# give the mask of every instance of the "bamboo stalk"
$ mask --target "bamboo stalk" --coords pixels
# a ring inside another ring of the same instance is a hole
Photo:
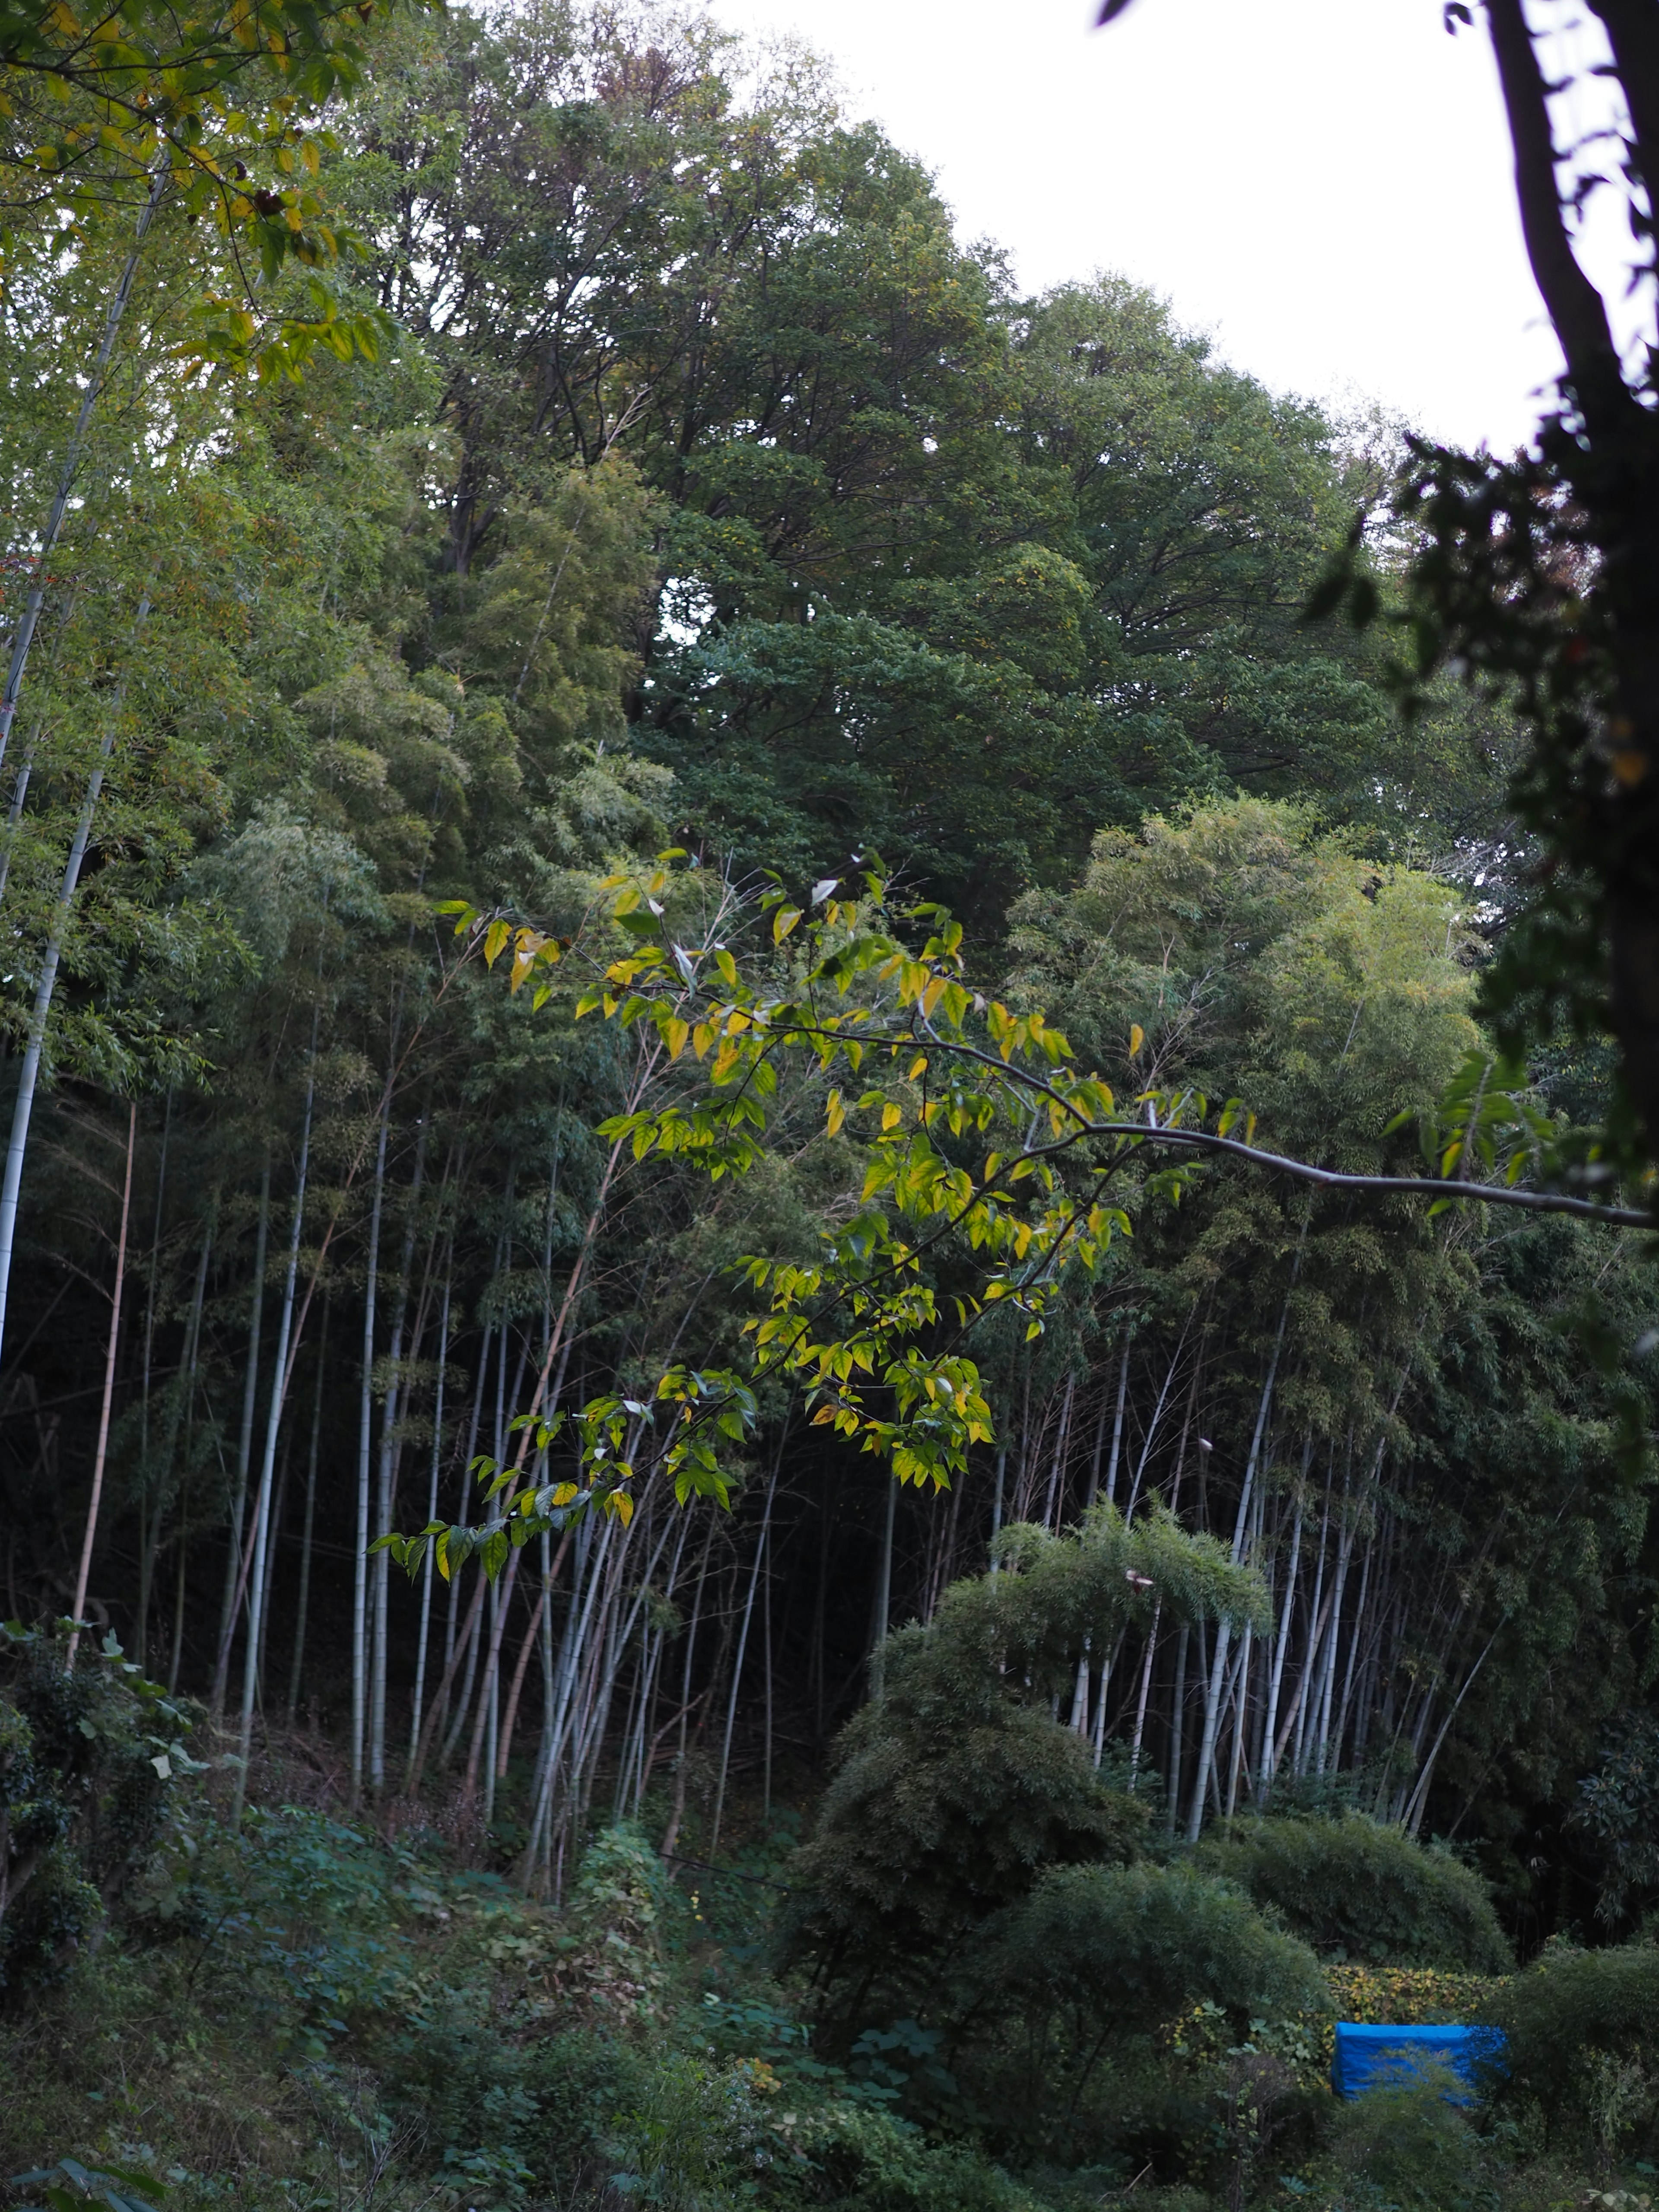
[[[367,1255],[359,1404],[359,1438],[356,1495],[357,1510],[352,1615],[352,1692],[350,1741],[351,1799],[354,1806],[360,1798],[365,1778],[370,1692],[368,1649],[371,1493],[372,1394],[380,1242],[392,1088],[389,1073],[380,1106]]]
[[[314,1534],[317,1483],[330,1303],[325,1299],[319,1343],[318,1363],[308,1449],[299,1580],[286,1711],[288,1725],[294,1726],[302,1684],[309,1607]]]
[[[732,1742],[743,1669],[756,1596],[770,1530],[772,1510],[785,1442],[781,1436],[765,1496],[762,1522],[750,1573],[731,1681],[709,1846],[711,1856],[717,1851],[725,1803]],[[887,1588],[890,1588],[892,1503],[896,1483],[890,1486],[884,1553]],[[884,1642],[886,1624],[882,1620],[878,1626],[878,1634]],[[872,1694],[880,1697],[879,1681]]]
[[[216,1716],[222,1712],[242,1584],[246,1575],[244,1538],[247,1480],[251,1467],[260,1353],[270,1208],[270,1164],[268,1149],[263,1167],[256,1232],[253,1284],[249,1321],[248,1346],[230,1519],[230,1528],[219,1636],[209,1705]]]
[[[94,764],[90,771],[52,912],[26,1037],[0,1190],[0,1346],[3,1350],[21,1177],[49,1021],[63,951],[73,915],[80,877],[108,765],[112,755],[125,707],[126,680],[124,675],[112,694]],[[5,691],[0,697],[0,754],[3,751],[44,586],[32,589],[14,650]],[[150,612],[149,589],[146,586],[133,623],[135,644]],[[95,395],[98,371],[83,399],[82,422]],[[72,473],[67,469],[54,516],[59,518]],[[156,200],[151,198],[139,234],[140,242]],[[129,284],[138,251],[136,244],[125,283]],[[58,521],[54,519],[48,537],[55,538]],[[161,188],[162,172],[155,187],[157,198]]]
[[[106,1471],[125,1269],[137,1129],[137,1100],[131,1102],[123,1191],[104,1378],[91,1487],[73,1601],[71,1631],[66,1651],[65,1667],[72,1671],[77,1655]]]
[[[291,1228],[280,1310],[271,1392],[254,1515],[254,1543],[244,1662],[239,1760],[231,1825],[239,1826],[244,1806],[270,1559],[270,1523],[276,1452],[283,1408],[307,1187],[315,1085],[318,1018],[314,1012],[305,1097]]]
[[[157,1285],[164,1216],[167,1159],[173,1109],[173,1089],[168,1085],[157,1170],[155,1212],[146,1295],[141,1389],[139,1471],[138,1475],[139,1567],[132,1657],[142,1673],[146,1669],[155,1542],[159,1542],[161,1511],[154,1516],[155,1538],[151,1537],[151,1517],[146,1510],[151,1470],[149,1418],[154,1359]],[[157,1482],[158,1493],[164,1494],[165,1482]]]

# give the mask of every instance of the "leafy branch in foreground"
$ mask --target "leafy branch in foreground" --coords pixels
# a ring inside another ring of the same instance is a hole
[[[1474,1201],[1645,1229],[1653,1214],[1553,1186],[1607,1179],[1589,1133],[1562,1129],[1527,1096],[1521,1068],[1474,1053],[1419,1128],[1427,1174],[1351,1174],[1263,1149],[1243,1101],[1212,1105],[1195,1089],[1141,1091],[1127,1115],[1103,1078],[1076,1070],[1069,1041],[1036,1010],[1019,1013],[973,989],[965,978],[960,924],[933,902],[894,908],[878,868],[817,884],[803,908],[775,884],[757,902],[768,929],[744,964],[718,933],[689,945],[672,933],[678,884],[668,853],[648,877],[608,878],[600,916],[631,941],[580,997],[574,1009],[644,1033],[692,1079],[682,1093],[610,1118],[599,1132],[634,1157],[674,1158],[713,1179],[745,1175],[786,1135],[796,1142],[803,1087],[813,1096],[826,1139],[852,1141],[863,1174],[852,1217],[825,1231],[811,1263],[751,1255],[741,1273],[766,1308],[745,1323],[755,1376],[774,1374],[802,1389],[812,1420],[887,1461],[899,1482],[945,1487],[994,1429],[978,1369],[964,1348],[977,1322],[1011,1309],[1034,1338],[1064,1280],[1098,1271],[1115,1237],[1132,1234],[1131,1206],[1177,1202],[1205,1158],[1228,1158],[1321,1188],[1431,1200],[1430,1212]],[[412,1570],[433,1541],[441,1572],[476,1551],[493,1574],[514,1547],[596,1506],[628,1518],[641,1473],[666,1474],[678,1496],[726,1497],[719,1452],[748,1433],[756,1399],[738,1375],[674,1367],[659,1382],[654,1401],[611,1398],[523,1423],[514,1464],[475,1463],[494,1515],[478,1529],[433,1525],[417,1536],[382,1538]],[[455,931],[541,1006],[572,943],[454,902]],[[560,1438],[575,1455],[579,1480],[546,1480],[549,1452]],[[1144,1041],[1130,1030],[1132,1065]]]

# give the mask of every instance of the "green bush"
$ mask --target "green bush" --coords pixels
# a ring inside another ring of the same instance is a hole
[[[1233,1822],[1205,1839],[1197,1854],[1200,1865],[1234,1883],[1258,1904],[1276,1912],[1288,1929],[1328,1958],[1387,1964],[1457,1966],[1486,1975],[1509,1972],[1513,1958],[1486,1891],[1476,1875],[1447,1852],[1424,1847],[1400,1831],[1350,1812],[1338,1818],[1267,1818]]]
[[[1253,2019],[1275,2019],[1324,2008],[1325,1991],[1317,1961],[1304,1944],[1270,1926],[1244,1896],[1188,1866],[1141,1863],[1124,1868],[1063,1869],[1045,1874],[1027,1899],[1006,1915],[983,1960],[983,1987],[1010,1994],[1025,2011],[1065,2014],[1082,2036],[1107,2021],[1146,2031],[1171,2021],[1200,2003],[1217,2007],[1242,2034]]]
[[[915,2129],[881,2112],[847,2104],[833,2104],[805,2116],[783,2116],[785,2140],[800,2156],[793,2177],[786,2166],[776,2179],[787,2187],[792,2179],[805,2201],[839,2212],[1039,2212],[1039,2202],[987,2158],[967,2148],[930,2143]]]
[[[1127,1857],[1145,1822],[1140,1808],[1101,1784],[1082,1739],[1042,1711],[1011,1704],[954,1720],[917,1711],[906,1686],[862,1711],[845,1733],[840,1769],[827,1793],[817,1832],[791,1867],[791,1882],[805,1897],[793,1931],[795,1945],[814,1955],[829,1978],[861,1984],[855,2011],[874,1984],[898,1994],[912,1987],[915,1971],[951,1956],[985,1918],[1021,1895],[1044,1865]]]
[[[501,1976],[474,1963],[459,1961],[404,1987],[382,2019],[372,2021],[369,2045],[389,2108],[416,2121],[434,2148],[459,2158],[486,2146],[524,2156],[538,2146],[546,2131],[540,2123],[540,2100],[529,2085],[530,2054],[506,2034],[498,2008]],[[483,2116],[488,2109],[495,2124],[486,2131]]]
[[[411,1854],[393,1852],[375,1836],[321,1813],[287,1805],[276,1810],[250,1807],[239,1830],[202,1820],[200,1850],[181,1897],[181,1924],[198,1931],[202,1949],[197,1972],[204,1988],[234,1982],[243,1999],[262,2008],[264,2028],[276,2050],[320,2062],[346,2033],[354,2019],[400,2020],[415,1999],[406,1980],[413,1955],[399,1901],[400,1881],[416,1863]]]
[[[1167,2139],[1189,2129],[1174,2108],[1206,2105],[1207,2092],[1178,2063],[1167,2095],[1127,2094],[1127,2078],[1169,2072],[1170,2056],[1152,2039],[1202,2008],[1213,2021],[1218,2046],[1243,2045],[1256,2026],[1322,2010],[1325,1995],[1317,1962],[1305,1946],[1268,1924],[1245,1897],[1187,1866],[1053,1869],[993,1927],[966,1982],[957,2069],[973,2100],[1022,2142],[1069,2157],[1115,2148],[1125,2134]]]
[[[1449,2100],[1448,2090],[1456,2093],[1455,2079],[1426,2069],[1422,2081],[1374,2089],[1338,2110],[1333,2118],[1328,2164],[1343,2212],[1475,2212],[1490,2202],[1484,2146],[1461,2108]]]
[[[668,2052],[641,2072],[629,2107],[616,2115],[610,2130],[610,2146],[620,2169],[610,2176],[612,2188],[632,2203],[675,2212],[722,2212],[773,2162],[765,2105],[767,2074],[750,2061],[711,2063],[695,2056]]]
[[[29,1879],[21,1896],[9,1906],[3,1926],[0,1926],[0,1989],[15,2002],[32,1996],[62,1978],[76,1950],[93,1936],[104,1917],[103,1901],[97,1889],[83,1877],[78,1856],[68,1842],[58,1841],[44,1846],[24,1863]]]
[[[814,1835],[793,1860],[790,1881],[798,1895],[791,1948],[812,1957],[824,1981],[843,1986],[845,2022],[860,2022],[884,1999],[908,2003],[976,1939],[984,1920],[1024,1895],[1043,1867],[1132,1857],[1146,1827],[1146,1806],[1102,1782],[1080,1738],[1054,1715],[1057,1702],[1070,1698],[1080,1650],[1109,1649],[1128,1616],[1147,1613],[1155,1590],[1170,1618],[1245,1617],[1261,1593],[1210,1539],[1191,1536],[1157,1510],[1129,1528],[1110,1507],[1097,1508],[1066,1537],[1019,1525],[1003,1532],[1001,1572],[952,1583],[928,1626],[906,1629],[886,1644],[884,1692],[843,1730]]]
[[[1632,1712],[1621,1716],[1608,1732],[1601,1767],[1581,1781],[1572,1824],[1594,1840],[1602,1867],[1601,1893],[1597,1904],[1597,1917],[1613,1924],[1659,1893],[1659,1712]]]
[[[1550,1955],[1504,1985],[1493,2008],[1493,2021],[1506,2036],[1505,2069],[1497,2086],[1511,2098],[1536,2105],[1553,2133],[1591,2142],[1610,2157],[1626,2150],[1651,2153],[1659,2139],[1659,1945],[1643,1942],[1613,1948]]]
[[[647,2100],[650,2055],[598,2029],[581,2027],[534,2039],[524,2051],[523,2085],[535,2100],[538,2116],[532,2135],[532,2160],[540,2177],[562,2203],[579,2197],[584,2183],[600,2173],[608,2175],[616,2165],[615,2122],[617,2113],[641,2109]]]
[[[0,1996],[15,2002],[60,1976],[76,1947],[99,1931],[107,1912],[151,1861],[166,1831],[175,1777],[198,1765],[185,1747],[190,1723],[185,1711],[125,1660],[113,1638],[82,1650],[72,1673],[58,1636],[13,1626],[0,1630]],[[166,1884],[158,1884],[149,1903],[167,1910]]]

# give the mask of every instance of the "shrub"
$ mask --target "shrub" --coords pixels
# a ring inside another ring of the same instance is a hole
[[[669,2053],[641,2073],[631,2106],[611,2122],[611,2146],[623,2169],[611,2176],[612,2187],[632,2203],[661,2208],[664,2212],[725,2212],[744,2187],[771,2163],[764,2100],[775,2087],[775,2077],[757,2062],[738,2060],[717,2065],[693,2057]]]
[[[1461,2109],[1448,2098],[1455,2085],[1429,2069],[1421,2081],[1376,2089],[1338,2109],[1333,2118],[1329,2159],[1342,2206],[1356,2212],[1471,2212],[1485,2200],[1483,2145]]]
[[[78,1856],[68,1844],[58,1841],[42,1848],[23,1862],[29,1879],[21,1897],[9,1905],[0,1935],[0,1989],[15,2001],[37,1993],[62,1978],[76,1948],[88,1940],[102,1923],[104,1907],[99,1891],[83,1878]]]
[[[1045,1866],[1129,1858],[1146,1826],[1146,1807],[1101,1781],[1079,1737],[1053,1716],[1054,1703],[1070,1695],[1080,1651],[1109,1648],[1128,1615],[1148,1611],[1154,1589],[1175,1618],[1248,1614],[1261,1590],[1211,1540],[1186,1534],[1164,1514],[1152,1510],[1132,1529],[1108,1506],[1063,1539],[1024,1525],[1004,1531],[1002,1572],[951,1584],[930,1626],[905,1630],[887,1643],[884,1691],[844,1729],[814,1836],[793,1859],[790,1878],[799,1899],[792,1925],[793,1948],[814,1956],[825,1979],[847,1984],[846,2021],[861,2014],[878,1990],[903,2003],[975,1939],[983,1920],[1023,1896]]]
[[[1547,1954],[1540,1963],[1504,1984],[1491,2015],[1507,2038],[1506,2071],[1499,2084],[1510,2096],[1536,2104],[1553,2130],[1590,2137],[1609,2155],[1629,2145],[1651,2149],[1659,2130],[1659,1945],[1644,1942],[1597,1951]]]
[[[533,2136],[539,2139],[538,2100],[528,2086],[529,2055],[506,2035],[498,2008],[507,1978],[483,1966],[447,1962],[443,1969],[404,1983],[394,2007],[368,2022],[368,2043],[389,2106],[399,2115],[414,2117],[435,2149],[469,2154],[483,2144],[523,2154]],[[495,2124],[486,2131],[482,2115],[491,2110]]]
[[[1204,1840],[1198,1863],[1242,1887],[1259,1905],[1274,1911],[1290,1930],[1327,1957],[1373,1963],[1462,1967],[1481,1974],[1504,1974],[1514,1961],[1486,1891],[1476,1875],[1448,1853],[1416,1844],[1401,1831],[1352,1813],[1333,1819],[1268,1818],[1235,1822]]]
[[[664,1984],[661,1956],[663,1927],[674,1903],[672,1883],[660,1856],[636,1824],[621,1822],[601,1830],[587,1844],[570,1898],[568,1918],[576,1937],[576,1950],[567,1972],[567,1991],[600,2013],[644,2022],[653,2019]]]
[[[1635,1712],[1625,1715],[1610,1729],[1600,1769],[1581,1781],[1572,1821],[1595,1841],[1603,1869],[1597,1917],[1613,1923],[1659,1889],[1659,1713]]]
[[[857,2212],[1039,2212],[1039,2202],[984,2157],[966,2148],[930,2144],[915,2130],[884,2113],[847,2104],[831,2104],[811,2114],[780,2116],[784,2139],[800,2154],[813,2185],[803,2191],[813,2203]]]
[[[1042,2114],[1066,2114],[1086,2130],[1084,2100],[1096,2070],[1110,2055],[1202,2008],[1215,2024],[1217,2045],[1243,2045],[1254,2025],[1322,2010],[1326,1997],[1316,1960],[1303,1944],[1269,1925],[1243,1896],[1186,1865],[1053,1869],[998,1924],[975,1963],[968,2014],[980,2048],[978,2094],[1007,2113],[1023,2112],[1030,2124],[1021,2133],[1042,2135]]]
[[[402,2020],[414,1999],[406,1981],[412,1957],[398,1909],[398,1875],[409,1867],[372,1835],[320,1813],[288,1805],[275,1811],[251,1807],[239,1829],[200,1822],[201,1849],[182,1895],[181,1923],[200,1932],[201,1951],[197,1965],[203,1988],[231,1984],[264,2012],[264,2028],[276,2050],[321,2062],[356,2018]]]
[[[185,1747],[189,1722],[185,1711],[124,1658],[113,1637],[84,1653],[73,1673],[54,1634],[0,1629],[0,1994],[15,2000],[60,1975],[75,1945],[90,1937],[155,1851],[166,1828],[173,1778],[198,1766]]]
[[[827,1793],[818,1831],[792,1866],[792,1882],[806,1893],[793,1933],[797,1947],[816,1954],[828,1976],[908,1986],[909,1972],[950,1956],[985,1918],[1023,1894],[1044,1865],[1127,1857],[1145,1822],[1142,1810],[1101,1784],[1084,1741],[1043,1711],[1012,1705],[953,1722],[916,1711],[902,1692],[866,1708],[845,1734],[840,1770]]]
[[[1324,1975],[1336,2018],[1355,2022],[1428,2026],[1486,2023],[1501,1998],[1504,1978],[1436,1968],[1379,1967],[1352,1963],[1326,1965]]]
[[[1150,2030],[1204,2002],[1217,2007],[1242,2033],[1253,2018],[1278,2018],[1323,2007],[1326,1993],[1316,1960],[1304,1944],[1269,1925],[1245,1897],[1188,1866],[1060,1869],[1043,1875],[1029,1899],[1006,1917],[984,1960],[984,1985],[1017,1994],[1024,2007],[1075,2013],[1079,2021],[1110,2020]]]
[[[523,2085],[535,2100],[538,2114],[533,2133],[533,2164],[558,2201],[579,2200],[584,2184],[601,2170],[602,2147],[608,2144],[617,2113],[637,2108],[644,2096],[651,2062],[644,2051],[596,2028],[583,2027],[532,2039],[524,2049]],[[615,2157],[604,2156],[603,2172],[610,2173]]]

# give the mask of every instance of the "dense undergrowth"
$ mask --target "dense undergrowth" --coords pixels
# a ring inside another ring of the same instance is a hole
[[[112,2169],[166,2212],[242,2205],[285,2212],[523,2212],[537,2208],[860,2208],[860,2212],[1069,2212],[1127,2207],[1506,2208],[1643,2204],[1652,2188],[1659,2110],[1659,1946],[1581,1951],[1559,1943],[1521,1972],[1491,1972],[1503,1941],[1480,1891],[1456,1863],[1355,1820],[1278,1820],[1206,1846],[1224,1881],[1173,1853],[1133,1862],[1143,1948],[1088,1965],[1114,2022],[1083,2124],[1030,2076],[1030,2023],[1004,2029],[957,2076],[948,2026],[881,2013],[827,2033],[823,1986],[778,1964],[802,1855],[797,1814],[729,1815],[720,1869],[698,1865],[695,1821],[666,1865],[652,1822],[596,1828],[557,1907],[529,1902],[503,1871],[498,1838],[462,1851],[435,1826],[376,1827],[324,1801],[313,1767],[278,1756],[237,1831],[222,1770],[169,1785],[170,1804],[109,1914],[14,1986],[0,2028],[0,2157],[7,2172],[79,2161],[57,2181],[72,2202]],[[1301,1866],[1305,1929],[1346,1889],[1356,1954],[1330,1954],[1283,2017],[1243,2019],[1226,2000],[1189,2002],[1167,1905],[1174,1890],[1223,1900],[1232,1926],[1200,1929],[1214,1973],[1248,1922],[1251,1943],[1305,1957],[1295,1911],[1252,1905],[1287,1859]],[[1450,2103],[1433,2080],[1340,2106],[1325,2087],[1333,2017],[1450,2020],[1474,2014],[1504,2025],[1513,2065],[1478,2106]],[[1437,1965],[1389,1934],[1408,1875],[1429,1905],[1464,1907],[1462,1935]],[[1357,1854],[1371,1863],[1370,1909],[1353,1881]],[[1057,1964],[1052,1930],[1031,1955]]]

